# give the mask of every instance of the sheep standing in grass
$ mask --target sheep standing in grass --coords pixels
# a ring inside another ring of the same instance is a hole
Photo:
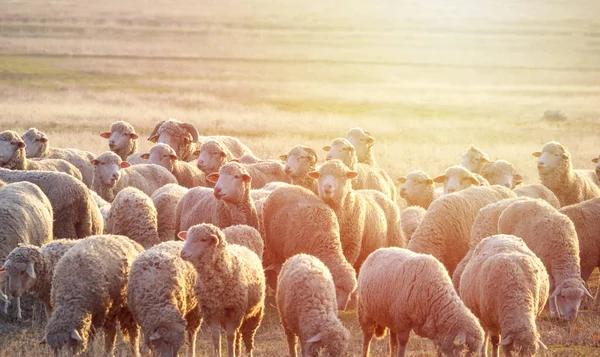
[[[407,243],[409,242],[412,236],[427,213],[427,212],[423,207],[417,206],[412,206],[407,208],[400,212],[400,225]]]
[[[429,206],[437,197],[441,196],[441,192],[437,192],[432,178],[423,171],[417,170],[397,179],[398,183],[402,184],[400,191],[400,197],[406,200],[408,206],[419,206],[427,210]]]
[[[133,165],[144,163],[147,163],[146,160],[141,158],[142,153],[138,152],[138,136],[130,123],[123,121],[112,122],[109,132],[104,132],[99,135],[107,140],[108,138],[109,149],[120,157],[122,161],[126,161]]]
[[[225,236],[221,230],[212,224],[202,224],[191,227],[187,232],[179,232],[179,238],[186,241],[180,256],[193,264],[197,272],[197,276],[195,290],[205,322],[210,328],[212,333],[215,356],[221,356],[221,328],[226,329],[228,352],[228,357],[241,356],[241,343],[243,339],[248,356],[252,356],[254,347],[254,336],[262,320],[264,312],[265,286],[265,278],[261,262],[257,255],[246,247],[228,243]]]
[[[127,299],[129,308],[133,316],[140,326],[144,337],[145,343],[156,356],[167,357],[175,357],[187,339],[188,346],[188,356],[194,357],[196,337],[202,321],[199,302],[194,291],[196,271],[192,264],[183,260],[179,255],[185,243],[181,242],[172,241],[162,243],[147,250],[137,257],[131,267],[127,287]]]
[[[411,330],[420,336],[431,339],[438,350],[438,355],[458,356],[466,348],[468,356],[480,352],[484,339],[484,332],[476,318],[463,303],[453,288],[446,269],[438,260],[428,254],[418,254],[402,248],[381,248],[370,255],[363,265],[358,278],[358,320],[363,333],[363,346],[362,357],[368,357],[373,334],[380,338],[384,336],[387,327],[390,331],[390,356],[403,357]]]
[[[116,337],[117,322],[124,337],[129,338],[132,356],[139,356],[138,336],[140,327],[135,322],[128,307],[127,296],[127,285],[130,267],[135,259],[143,250],[141,246],[125,236],[102,235],[89,237],[80,241],[68,250],[59,261],[55,268],[51,293],[51,300],[55,310],[47,324],[44,341],[56,352],[67,349],[74,355],[86,349],[100,328],[104,329],[106,353],[112,356]]]
[[[465,168],[457,165],[448,168],[443,175],[438,176],[432,180],[436,183],[443,183],[444,187],[444,193],[446,194],[460,191],[475,186],[489,186],[484,182],[480,182],[478,176]]]
[[[498,160],[489,163],[482,168],[481,173],[484,179],[488,181],[490,185],[498,185],[506,187],[513,189],[518,185],[522,183],[523,177],[519,174],[511,163],[507,161],[503,160]]]
[[[542,199],[544,200],[557,209],[560,209],[560,203],[558,199],[554,193],[549,189],[545,186],[540,184],[531,184],[512,190],[516,195],[520,197],[526,197]]]
[[[508,357],[515,349],[520,356],[533,356],[541,348],[546,349],[545,345],[541,342],[535,319],[542,313],[549,294],[549,286],[548,275],[542,262],[527,246],[520,238],[508,235],[496,235],[484,239],[478,244],[461,278],[460,295],[465,304],[479,319],[486,333],[486,339],[483,346],[482,355],[487,357],[487,336],[492,340],[492,357],[499,356],[498,346],[502,346],[504,352]]]
[[[180,185],[187,188],[191,188],[201,186],[206,186],[206,181],[204,173],[200,171],[197,167],[187,162],[180,160],[177,156],[174,149],[165,144],[156,144],[151,148],[149,153],[145,153],[140,156],[144,159],[147,159],[149,164],[153,164],[161,166],[165,168],[174,175]]]
[[[285,164],[285,172],[291,179],[291,183],[308,189],[312,191],[316,194],[318,194],[318,189],[316,181],[307,176],[308,173],[316,170],[318,159],[317,153],[312,149],[308,147],[298,145],[289,150],[288,154],[280,156],[280,158]]]
[[[91,187],[93,175],[93,168],[90,162],[93,158],[93,154],[89,152],[71,148],[67,149],[54,147],[50,147],[50,144],[47,135],[43,132],[35,128],[31,128],[22,135],[23,140],[26,145],[25,149],[27,158],[36,158],[63,159],[75,166],[80,172],[82,176],[82,180],[87,187]]]
[[[541,152],[536,152],[532,155],[538,158],[537,163],[538,173],[540,177],[542,184],[551,190],[556,196],[562,206],[572,205],[596,197],[600,196],[600,187],[587,176],[572,169],[571,155],[565,147],[557,142],[553,141],[545,144]]]
[[[473,145],[469,145],[471,146],[461,155],[463,159],[461,163],[461,166],[474,173],[480,173],[485,165],[490,162],[489,156],[484,152],[480,149]]]
[[[348,347],[350,332],[346,329],[338,318],[335,285],[331,274],[325,265],[315,257],[305,254],[298,254],[288,259],[283,266],[277,280],[276,302],[283,328],[287,338],[290,357],[297,357],[296,347],[298,339],[304,356],[316,356],[321,348],[325,357],[344,356]]]
[[[157,212],[157,220],[159,240],[162,242],[175,239],[178,232],[176,229],[176,207],[179,201],[189,190],[186,188],[176,184],[167,184],[154,192],[151,197]]]
[[[113,152],[106,152],[91,161],[95,167],[92,188],[96,193],[109,202],[112,202],[117,193],[127,187],[134,187],[139,189],[150,196],[158,189],[163,186],[170,183],[177,183],[177,179],[165,168],[157,165],[143,164],[131,166],[128,162],[124,161]]]
[[[358,163],[362,163],[374,167],[378,167],[373,153],[373,147],[375,143],[375,139],[372,134],[360,127],[349,129],[346,135],[346,139],[352,144],[356,151]]]

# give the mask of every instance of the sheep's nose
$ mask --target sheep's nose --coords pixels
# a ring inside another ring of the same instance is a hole
[[[291,168],[288,166],[286,166],[285,169],[285,173],[288,174],[291,172]]]
[[[113,173],[111,176],[112,179],[117,179],[118,177],[118,173]]]
[[[511,188],[511,185],[509,183],[505,183],[504,186],[508,188]]]
[[[217,187],[215,187],[214,190],[215,193],[220,193],[221,192],[221,188]]]
[[[455,188],[448,188],[447,191],[448,193],[452,193],[456,191]]]
[[[115,144],[115,141],[113,140],[109,140],[109,145],[111,145],[111,146]]]
[[[326,160],[331,160],[332,158],[332,156],[331,155],[327,155],[326,158]]]

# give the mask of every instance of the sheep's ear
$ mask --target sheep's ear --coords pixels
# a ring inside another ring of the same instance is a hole
[[[397,181],[402,184],[404,184],[406,182],[406,178],[404,177],[401,177],[397,178]]]
[[[20,141],[22,142],[18,142],[18,148],[21,149],[26,147],[24,146],[26,146],[24,142]]]
[[[122,168],[126,168],[131,166],[132,165],[128,162],[126,161],[122,161],[124,162],[121,162],[119,166]]]
[[[554,298],[559,294],[560,290],[560,286],[557,286],[550,296],[549,299],[553,299]]]
[[[43,137],[39,139],[40,142],[45,143],[49,140],[48,139],[44,137]]]
[[[36,275],[34,267],[34,262],[30,262],[32,261],[28,262],[26,268],[26,272],[32,279],[36,279]]]
[[[134,133],[131,133],[129,134],[130,138],[135,140],[139,138],[139,137],[138,135]]]
[[[97,166],[99,162],[97,159],[93,159],[90,161],[92,165]]]
[[[198,157],[200,154],[200,149],[198,149],[194,151],[192,155]]]
[[[219,240],[219,237],[217,235],[213,234],[211,234],[210,237],[212,244],[217,244]]]
[[[322,337],[322,333],[320,331],[319,333],[306,341],[308,343],[313,343],[321,341]]]
[[[315,171],[310,171],[312,172],[308,172],[307,174],[310,178],[314,179],[318,179],[320,175],[319,172]]]
[[[330,151],[331,147],[329,146],[325,146],[322,148],[324,151],[328,151],[326,152]]]
[[[6,271],[6,267],[9,265],[10,261],[11,260],[6,260],[0,269],[0,272],[4,272]]]
[[[227,156],[225,152],[221,151],[220,154],[220,155],[222,158]]]
[[[548,347],[540,340],[538,340],[538,344],[540,349],[544,350],[548,350]]]
[[[244,174],[242,175],[243,177],[243,181],[246,182],[251,182],[252,180],[251,176],[248,174]]]
[[[219,174],[217,173],[212,173],[208,175],[206,175],[206,179],[211,182],[216,184],[219,178]]]
[[[157,330],[156,330],[147,338],[151,341],[153,341],[161,339],[162,337],[161,333]]]
[[[593,161],[591,162],[595,163],[598,163],[599,162],[599,158],[595,158],[591,160]]]
[[[564,153],[562,154],[562,158],[566,160],[569,159],[569,155],[568,155]]]
[[[502,346],[510,345],[513,341],[513,336],[509,334],[500,341],[499,345]]]
[[[70,337],[75,340],[81,342],[83,342],[83,340],[78,331],[74,329],[71,332],[71,333]]]
[[[355,148],[353,147],[347,147],[346,149],[348,150],[346,151],[353,152],[355,151]]]
[[[177,155],[171,154],[170,157],[171,160],[177,161],[179,159]]]
[[[109,139],[111,135],[111,132],[104,132],[100,134],[101,137],[107,139]]]
[[[478,179],[472,176],[469,176],[468,180],[469,180],[472,185],[476,186],[480,186],[481,184]]]
[[[425,182],[426,184],[431,185],[435,182],[431,179],[427,179]]]
[[[279,157],[281,161],[285,163],[286,162],[287,162],[288,155],[282,155]]]
[[[592,295],[584,285],[584,294],[592,299],[594,299],[594,295],[593,297]]]
[[[523,182],[523,178],[522,175],[518,174],[514,174],[513,176],[514,184],[515,186],[521,184]]]
[[[144,159],[148,160],[149,158],[149,153],[145,153],[139,156],[143,159]]]
[[[438,183],[444,183],[444,182],[446,179],[446,175],[440,175],[433,179],[433,182]]]
[[[151,142],[156,143],[158,140],[159,136],[158,132],[157,134],[155,134],[149,137],[148,138],[147,140]]]
[[[354,171],[348,171],[346,174],[347,178],[349,179],[353,179],[357,177],[358,176],[358,172]]]
[[[490,163],[491,161],[487,158],[482,156],[481,158],[480,156],[480,162],[485,163]]]
[[[461,331],[455,338],[453,342],[454,345],[456,346],[460,346],[466,343],[466,333],[465,331]]]
[[[540,157],[541,156],[541,152],[535,152],[531,154],[535,157]]]
[[[187,239],[187,231],[182,231],[178,233],[177,236],[179,240],[184,241]]]
[[[370,146],[372,146],[375,142],[375,138],[371,137],[370,137],[366,139],[366,143]]]

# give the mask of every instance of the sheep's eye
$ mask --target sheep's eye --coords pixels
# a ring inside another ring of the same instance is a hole
[[[41,140],[39,139],[35,139],[34,142],[38,142]]]
[[[235,179],[239,179],[241,177],[239,175],[235,175],[234,177]]]
[[[103,162],[99,162],[100,165],[105,165],[105,163]]]

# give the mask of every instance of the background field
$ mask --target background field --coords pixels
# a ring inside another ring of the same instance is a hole
[[[365,127],[377,137],[376,153],[379,163],[395,178],[417,168],[436,176],[460,160],[459,154],[473,142],[494,157],[512,161],[528,183],[538,182],[532,153],[549,140],[559,140],[571,150],[576,168],[594,168],[589,159],[597,156],[600,125],[600,3],[596,0],[565,1],[561,0],[453,0],[376,0],[372,1],[264,0],[105,1],[93,3],[71,0],[3,0],[0,15],[0,128],[21,131],[33,126],[48,132],[52,146],[83,148],[99,154],[107,149],[106,141],[97,135],[116,120],[129,120],[145,138],[157,122],[172,117],[195,124],[201,133],[236,135],[262,157],[276,158],[297,143],[320,148],[356,125]],[[600,356],[600,313],[585,310],[577,321],[569,325],[542,317],[540,323],[543,341],[552,349],[544,356]],[[36,356],[50,354],[36,346],[42,332],[38,318],[22,324],[5,325],[0,328],[1,356]],[[271,307],[257,338],[256,356],[285,356],[287,349],[276,311]],[[361,336],[353,310],[341,315],[353,333],[352,356],[360,352]],[[411,356],[435,355],[430,342],[414,337],[410,343]],[[569,121],[559,123],[540,121],[543,111],[556,108],[567,112]],[[198,347],[200,356],[211,354],[208,332],[204,330]],[[374,357],[387,354],[386,341],[374,345]],[[148,149],[149,143],[141,140],[141,149]]]

